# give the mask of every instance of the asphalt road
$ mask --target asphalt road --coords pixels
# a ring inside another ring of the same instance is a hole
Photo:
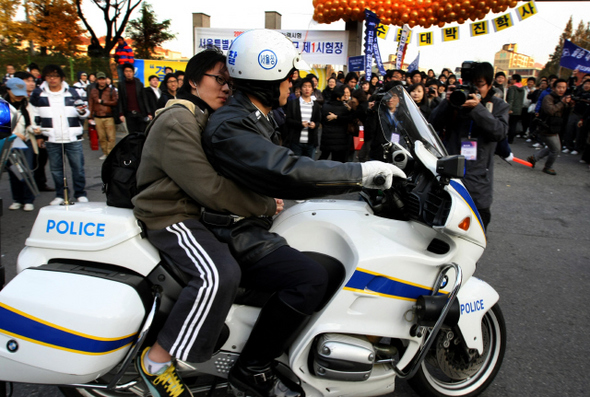
[[[590,175],[587,165],[579,163],[580,156],[561,154],[554,167],[558,176],[550,176],[541,172],[540,164],[533,170],[518,164],[510,165],[496,157],[495,198],[492,208],[492,219],[488,233],[488,247],[478,266],[476,276],[489,282],[500,293],[500,303],[507,323],[508,343],[503,365],[496,379],[483,396],[488,397],[523,396],[587,396],[590,349],[590,339],[587,332],[590,327],[589,309],[584,300],[590,283]],[[1,219],[1,243],[2,263],[7,269],[8,279],[14,277],[16,258],[28,235],[36,214],[8,210],[11,200],[7,175],[3,174],[0,184],[0,195],[3,199],[4,214]],[[102,201],[99,152],[90,152],[85,141],[87,183],[88,195],[91,201]],[[14,388],[13,397],[56,397],[62,394],[54,387],[18,383]],[[535,151],[521,139],[512,146],[516,156],[523,159]],[[399,381],[394,396],[403,397],[417,396],[404,381]],[[54,196],[50,193],[42,193],[35,203],[38,208],[48,204]]]

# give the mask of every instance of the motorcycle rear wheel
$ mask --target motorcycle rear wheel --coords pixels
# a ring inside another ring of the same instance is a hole
[[[429,357],[423,361],[417,373],[408,382],[413,389],[421,396],[436,397],[471,397],[479,395],[490,385],[500,369],[506,348],[506,330],[504,317],[497,303],[491,310],[486,313],[482,319],[482,328],[484,343],[484,349],[482,355],[477,355],[469,364],[456,358],[461,356],[453,353],[452,349],[460,348],[452,342],[450,347],[446,349],[441,345],[436,343]],[[444,368],[439,364],[441,356],[447,358],[444,362]]]

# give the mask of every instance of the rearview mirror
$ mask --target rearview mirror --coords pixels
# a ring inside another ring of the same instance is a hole
[[[463,178],[465,174],[465,156],[461,155],[455,155],[453,156],[449,156],[442,158],[437,161],[436,172],[441,176],[449,178]]]

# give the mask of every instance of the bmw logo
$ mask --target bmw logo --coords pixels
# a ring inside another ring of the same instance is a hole
[[[17,341],[15,340],[9,340],[6,346],[8,351],[12,353],[14,353],[18,350],[19,346]]]

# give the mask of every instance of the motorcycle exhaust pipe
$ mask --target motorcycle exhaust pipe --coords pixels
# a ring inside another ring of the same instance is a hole
[[[415,307],[415,311],[417,318],[417,324],[426,327],[433,327],[439,318],[448,299],[447,295],[438,295],[434,296],[428,295],[422,295],[417,298],[417,301]],[[456,298],[452,304],[443,324],[451,327],[457,325],[460,317],[460,308],[458,300]]]

